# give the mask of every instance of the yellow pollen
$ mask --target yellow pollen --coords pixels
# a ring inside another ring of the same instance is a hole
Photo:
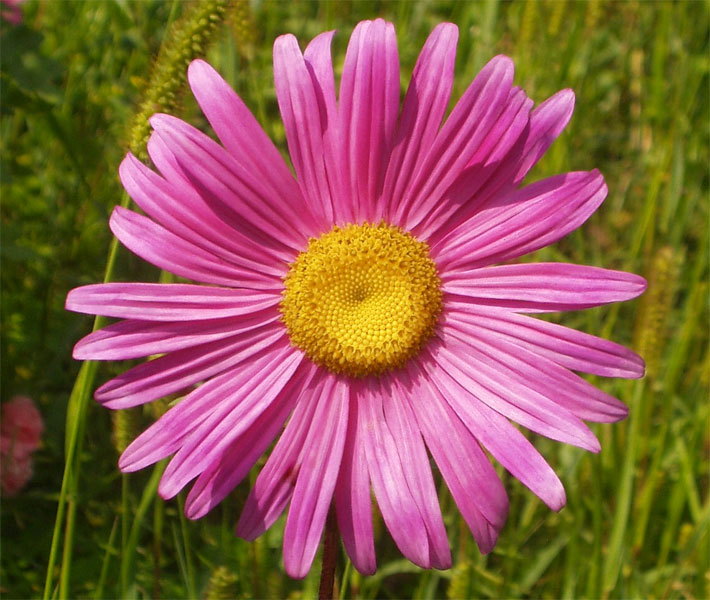
[[[358,377],[380,374],[402,366],[420,350],[422,346],[433,334],[442,305],[441,283],[434,263],[429,256],[429,246],[396,227],[384,224],[372,225],[367,223],[334,228],[318,238],[310,238],[307,249],[297,256],[285,278],[285,288],[280,307],[292,344],[304,351],[311,360],[333,372]]]

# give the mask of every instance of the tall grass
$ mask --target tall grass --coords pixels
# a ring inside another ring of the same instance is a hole
[[[272,39],[288,30],[304,41],[325,29],[336,28],[336,71],[341,66],[348,35],[357,20],[382,16],[395,21],[405,86],[422,43],[435,24],[446,19],[460,25],[454,98],[464,90],[479,68],[496,53],[510,54],[516,65],[516,81],[538,102],[563,87],[575,89],[578,104],[571,124],[530,176],[531,180],[562,171],[601,168],[611,191],[604,205],[581,229],[535,258],[576,262],[643,273],[650,283],[646,295],[634,303],[555,316],[561,323],[632,346],[648,359],[648,375],[639,382],[593,380],[596,385],[628,402],[632,414],[624,423],[594,426],[604,449],[596,456],[537,437],[534,443],[562,477],[568,493],[567,508],[553,514],[516,481],[502,474],[511,498],[510,516],[496,549],[486,557],[479,553],[443,484],[440,496],[455,560],[450,571],[422,571],[401,558],[380,520],[376,526],[379,571],[372,577],[359,576],[342,554],[336,581],[343,597],[414,597],[697,598],[709,596],[708,491],[709,407],[708,294],[709,3],[567,1],[271,2],[230,4],[225,21],[187,53],[206,54],[242,96],[280,147],[286,146],[275,99],[270,58]],[[10,597],[208,597],[313,597],[317,592],[317,567],[302,583],[285,577],[281,562],[282,521],[253,544],[235,538],[232,531],[250,484],[246,482],[205,519],[189,523],[182,514],[183,496],[165,503],[155,495],[163,463],[148,472],[120,476],[112,437],[131,437],[157,416],[152,408],[137,412],[118,426],[90,398],[96,386],[125,366],[71,362],[71,345],[93,326],[87,319],[62,311],[67,289],[99,280],[154,280],[160,275],[111,242],[106,224],[111,207],[123,200],[115,172],[125,150],[144,139],[136,133],[161,70],[154,65],[168,54],[171,23],[185,23],[194,7],[176,2],[99,2],[28,2],[21,27],[2,26],[2,375],[2,399],[23,391],[38,399],[48,425],[34,480],[25,493],[2,502],[2,589]],[[183,88],[150,100],[202,127],[206,123]]]

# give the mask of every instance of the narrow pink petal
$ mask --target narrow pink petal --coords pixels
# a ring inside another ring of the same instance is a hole
[[[513,178],[513,184],[517,185],[522,181],[529,171],[545,153],[552,143],[560,134],[568,123],[574,110],[575,98],[574,92],[570,89],[565,89],[558,92],[539,105],[531,114],[529,132],[525,140],[518,169]]]
[[[387,169],[382,197],[384,215],[388,218],[395,213],[408,185],[432,146],[440,127],[448,105],[454,78],[454,65],[458,35],[458,28],[452,23],[442,23],[437,26],[428,37],[415,66],[402,108],[402,112],[397,130],[392,153]]]
[[[642,358],[624,346],[560,325],[508,311],[485,307],[468,302],[447,302],[447,312],[452,320],[461,320],[489,330],[542,357],[550,359],[562,366],[574,370],[609,377],[640,378],[644,373],[644,362]]]
[[[188,80],[199,105],[222,143],[238,163],[244,166],[246,171],[256,174],[268,191],[270,201],[281,210],[296,218],[297,227],[311,232],[317,226],[308,204],[302,198],[297,184],[278,150],[241,99],[215,70],[207,63],[201,60],[194,60],[188,68]]]
[[[362,434],[368,468],[376,499],[386,526],[397,546],[405,557],[420,567],[431,568],[431,552],[426,525],[421,515],[407,477],[409,456],[403,460],[399,453],[397,442],[386,423],[383,406],[383,397],[385,393],[376,382],[366,380],[356,384],[359,423],[358,427]]]
[[[595,452],[600,450],[599,442],[589,428],[577,417],[559,404],[550,396],[551,390],[547,389],[537,381],[537,370],[533,371],[528,364],[515,360],[515,355],[510,355],[482,342],[488,341],[481,337],[463,336],[459,338],[455,329],[447,327],[440,334],[445,340],[432,342],[428,348],[436,361],[451,377],[469,390],[471,394],[501,414],[531,430],[551,439],[567,443]]]
[[[144,363],[132,368],[102,385],[95,393],[95,399],[108,408],[127,408],[149,402],[173,393],[179,392],[237,365],[242,361],[249,359],[285,338],[285,331],[281,323],[273,323],[258,329],[238,334],[229,338],[177,351]]]
[[[135,254],[154,265],[177,275],[205,283],[255,289],[280,289],[283,285],[278,278],[259,276],[253,272],[247,274],[242,270],[193,244],[177,236],[148,218],[116,205],[113,211],[109,224],[112,231],[122,244]]]
[[[335,31],[329,31],[318,35],[309,43],[303,55],[312,80],[319,106],[321,128],[323,133],[323,157],[330,193],[334,222],[341,225],[346,222],[345,215],[350,214],[350,200],[349,193],[344,186],[344,176],[341,163],[342,143],[340,135],[340,128],[335,90],[334,72],[331,54],[331,43]]]
[[[599,422],[614,422],[626,417],[629,411],[624,404],[553,361],[510,341],[496,332],[480,326],[477,318],[472,319],[468,316],[458,319],[449,314],[446,318],[448,331],[454,336],[465,340],[506,366],[508,373],[514,373],[513,378],[528,382],[524,385],[558,405],[560,417],[565,418],[567,411],[581,419]],[[597,452],[595,441],[592,448],[587,448]]]
[[[253,261],[265,260],[290,261],[295,255],[295,242],[290,245],[273,237],[275,223],[284,228],[292,228],[301,221],[293,217],[288,227],[268,214],[274,209],[261,195],[269,192],[262,187],[255,191],[243,180],[244,172],[225,150],[210,140],[208,146],[218,156],[205,156],[204,134],[173,117],[166,115],[154,115],[161,131],[154,131],[148,141],[147,150],[152,161],[173,190],[178,190],[183,201],[191,202],[204,207],[218,221],[217,230],[233,232],[234,242],[241,248],[240,252]],[[226,183],[220,180],[219,176],[230,180]],[[197,169],[199,177],[190,173]],[[312,229],[304,227],[304,232]]]
[[[564,489],[557,475],[529,441],[504,417],[481,402],[447,374],[442,368],[432,373],[431,378],[471,433],[506,469],[546,503],[553,510],[560,510],[566,502]]]
[[[439,201],[443,195],[477,153],[482,151],[481,147],[505,106],[511,90],[514,68],[511,60],[504,56],[497,56],[488,63],[477,76],[456,105],[437,136],[425,159],[421,161],[419,170],[414,174],[402,203],[393,220],[408,231],[416,226]]]
[[[474,155],[458,177],[444,194],[441,201],[432,208],[431,212],[424,217],[414,230],[419,239],[425,239],[432,243],[452,228],[465,221],[480,209],[481,201],[489,195],[489,181],[504,160],[508,160],[515,147],[528,128],[530,111],[533,103],[520,88],[513,88],[503,110]]]
[[[238,246],[238,253],[254,262],[271,260],[289,262],[295,255],[294,249],[276,239],[262,229],[263,219],[269,220],[270,204],[235,175],[244,173],[220,146],[210,140],[208,146],[219,156],[205,159],[200,143],[205,143],[203,134],[179,120],[165,115],[155,115],[157,121],[163,125],[160,132],[154,131],[147,143],[148,154],[171,188],[186,205],[195,204],[209,214],[210,225],[223,236],[232,236],[235,240],[227,247]],[[206,160],[211,165],[200,173],[201,178],[190,175],[190,171],[183,165]],[[213,177],[214,172],[231,179],[228,186]],[[292,217],[288,228],[301,223],[298,218]],[[207,179],[210,185],[205,185],[201,179]],[[191,159],[192,154],[197,154],[199,158]],[[168,127],[172,127],[173,133],[168,133]],[[261,211],[254,211],[255,204]],[[312,229],[304,226],[304,232]],[[197,139],[191,141],[190,135]],[[259,189],[264,194],[267,190]],[[189,149],[181,148],[181,144]]]
[[[293,408],[296,396],[286,397],[282,391],[283,401],[276,400],[235,440],[229,446],[220,457],[214,460],[198,477],[188,494],[185,505],[185,515],[190,519],[198,519],[203,517],[227,497],[244,478],[278,435]]]
[[[202,517],[226,497],[248,473],[256,461],[265,451],[281,430],[302,392],[314,375],[318,367],[308,361],[303,361],[296,372],[269,407],[240,435],[233,441],[220,457],[209,466],[197,479],[186,499],[185,512],[188,518],[195,519]]]
[[[291,378],[303,358],[303,354],[294,350],[285,339],[284,341],[271,347],[261,360],[253,360],[238,368],[238,376],[230,386],[225,386],[222,401],[200,425],[187,438],[164,472],[158,490],[163,499],[173,497],[191,480],[200,474],[219,458],[233,440],[243,434],[275,399]]]
[[[286,132],[289,151],[303,196],[314,209],[320,221],[321,230],[325,230],[334,222],[333,199],[334,191],[330,188],[325,158],[323,132],[325,128],[323,122],[327,117],[322,91],[316,87],[317,81],[312,77],[295,37],[289,33],[276,39],[273,47],[274,78],[279,106]]]
[[[488,305],[526,312],[565,311],[592,307],[610,303],[629,300],[642,294],[647,286],[643,278],[635,274],[589,266],[564,263],[528,263],[496,266],[462,271],[446,271],[443,275],[443,292],[464,297],[471,303]]]
[[[173,162],[160,155],[150,156],[166,179],[177,184],[182,181],[193,187],[222,219],[257,242],[271,248],[283,250],[289,248],[299,251],[303,248],[310,232],[301,231],[293,225],[300,223],[300,219],[295,219],[290,213],[300,210],[298,206],[293,206],[288,210],[273,201],[270,195],[272,191],[253,173],[248,171],[217,143],[200,131],[177,118],[162,114],[155,114],[150,120],[158,138],[164,140],[165,146],[173,150]]]
[[[243,316],[276,306],[281,301],[280,293],[259,292],[247,289],[238,290],[234,289],[184,284],[130,283],[107,283],[88,285],[73,289],[67,295],[66,310],[88,314],[156,321],[204,320],[228,317]]]
[[[303,456],[292,498],[284,531],[284,563],[286,572],[292,577],[303,578],[309,571],[316,553],[330,505],[339,472],[348,424],[349,393],[348,380],[330,375],[320,397],[308,399],[318,404],[311,428],[303,450]]]
[[[469,215],[492,205],[496,205],[501,196],[511,193],[521,182],[527,173],[537,162],[566,126],[572,113],[574,105],[574,93],[570,90],[562,90],[549,98],[530,113],[529,123],[514,145],[491,166],[495,167],[486,179],[485,184],[477,191],[475,196],[467,206]]]
[[[497,205],[486,208],[477,213],[431,247],[432,255],[442,272],[454,269],[468,270],[515,258],[554,243],[584,223],[606,197],[607,189],[601,174],[595,170],[590,172],[575,172],[549,178],[530,185],[500,200]]]
[[[389,391],[389,398],[383,404],[386,423],[396,443],[405,477],[426,527],[429,542],[431,566],[438,569],[447,569],[451,567],[451,554],[428,457],[419,426],[405,396],[395,383]]]
[[[394,26],[380,19],[359,22],[352,34],[346,54],[341,81],[339,100],[340,130],[342,137],[342,156],[345,186],[349,191],[352,213],[344,217],[357,224],[364,221],[375,222],[381,218],[376,202],[381,190],[389,157],[399,110],[399,63]]]
[[[124,360],[171,352],[222,339],[257,328],[281,318],[276,307],[246,316],[210,320],[169,322],[162,321],[124,320],[87,335],[76,344],[72,356],[78,360]]]
[[[376,570],[376,561],[372,515],[370,481],[362,437],[362,433],[358,428],[358,406],[356,398],[351,398],[348,423],[348,429],[338,481],[335,490],[335,504],[339,530],[346,550],[356,569],[364,575],[373,575]]]
[[[284,431],[259,474],[253,487],[246,501],[241,515],[236,527],[236,535],[248,540],[252,540],[264,533],[282,513],[292,495],[303,458],[306,443],[313,427],[321,427],[320,423],[314,423],[314,415],[319,403],[313,400],[321,397],[325,384],[330,375],[320,369],[303,392]]]
[[[411,382],[403,386],[408,393],[409,403],[415,415],[425,441],[459,509],[482,552],[487,553],[494,549],[497,533],[503,526],[507,517],[509,506],[506,492],[495,470],[476,440],[467,429],[431,380],[433,373],[439,368],[432,358],[425,356],[420,360],[412,361],[410,368],[412,373]]]
[[[221,220],[194,189],[186,185],[173,185],[148,168],[129,153],[119,166],[119,174],[124,187],[136,204],[152,219],[176,235],[245,270],[244,277],[251,278],[268,275],[275,277],[283,277],[286,265],[266,247],[256,245],[247,237]],[[156,145],[163,143],[154,135],[149,143],[152,153],[157,154]]]
[[[231,369],[214,377],[194,389],[150,426],[131,443],[122,454],[119,460],[119,468],[125,472],[137,471],[157,462],[179,450],[188,436],[204,422],[223,401],[225,396],[234,386],[234,382],[243,376],[241,370]],[[255,359],[252,368],[263,368],[263,356]]]
[[[331,53],[331,44],[335,31],[327,31],[316,36],[308,45],[303,54],[305,60],[312,75],[318,96],[321,114],[325,114],[325,129],[327,130],[335,123],[331,122],[333,118],[337,118],[337,104],[336,100],[334,74]]]

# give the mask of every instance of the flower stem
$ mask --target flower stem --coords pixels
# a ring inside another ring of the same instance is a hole
[[[338,548],[338,535],[339,535],[334,507],[331,506],[326,522],[322,558],[322,565],[318,596],[319,600],[336,600],[334,582]]]

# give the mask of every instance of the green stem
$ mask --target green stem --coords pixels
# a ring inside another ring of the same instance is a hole
[[[67,514],[65,537],[65,542],[62,557],[62,568],[60,576],[59,589],[59,598],[64,599],[70,598],[69,587],[71,568],[71,562],[73,546],[73,536],[77,503],[75,495],[70,492],[70,499],[68,503]]]
[[[101,600],[105,598],[104,589],[105,582],[108,574],[108,568],[110,563],[111,555],[114,551],[114,544],[118,529],[118,517],[114,521],[109,538],[100,573],[99,578],[94,595],[94,600]]]
[[[128,584],[133,578],[133,568],[140,531],[143,521],[151,503],[155,500],[160,479],[167,465],[167,460],[163,460],[156,465],[150,478],[143,491],[132,521],[121,563],[121,579],[123,591],[123,597],[126,597]]]
[[[640,409],[645,387],[645,379],[636,383],[630,409],[630,428],[620,480],[620,485],[617,505],[614,517],[608,552],[604,563],[603,586],[603,594],[606,598],[616,585],[622,561],[623,544],[629,522],[628,518],[633,495],[636,460],[640,439],[640,428],[641,418]]]
[[[182,540],[184,551],[186,576],[188,588],[189,597],[194,598],[196,596],[193,565],[192,564],[192,557],[187,518],[185,517],[184,504],[184,497],[182,493],[178,495],[178,506],[181,530]]]
[[[162,501],[157,501],[154,505],[153,536],[153,555],[154,561],[153,584],[153,590],[152,597],[157,600],[160,596],[161,584],[161,568],[162,546],[162,538],[164,526],[164,518],[165,506]]]
[[[129,569],[124,566],[130,562],[132,557],[127,550],[129,534],[129,511],[128,492],[129,494],[128,477],[126,474],[121,474],[121,566],[120,570],[121,576],[121,596],[126,599],[128,590],[128,577]]]
[[[68,499],[76,496],[78,479],[77,473],[89,396],[95,376],[97,364],[93,362],[84,362],[81,367],[69,400],[67,410],[65,452],[65,470],[63,475],[50,551],[43,595],[44,600],[48,600],[52,597],[53,579]],[[60,597],[66,598],[69,579],[75,505],[69,507],[64,544],[63,555],[64,562],[62,566],[60,578]]]

